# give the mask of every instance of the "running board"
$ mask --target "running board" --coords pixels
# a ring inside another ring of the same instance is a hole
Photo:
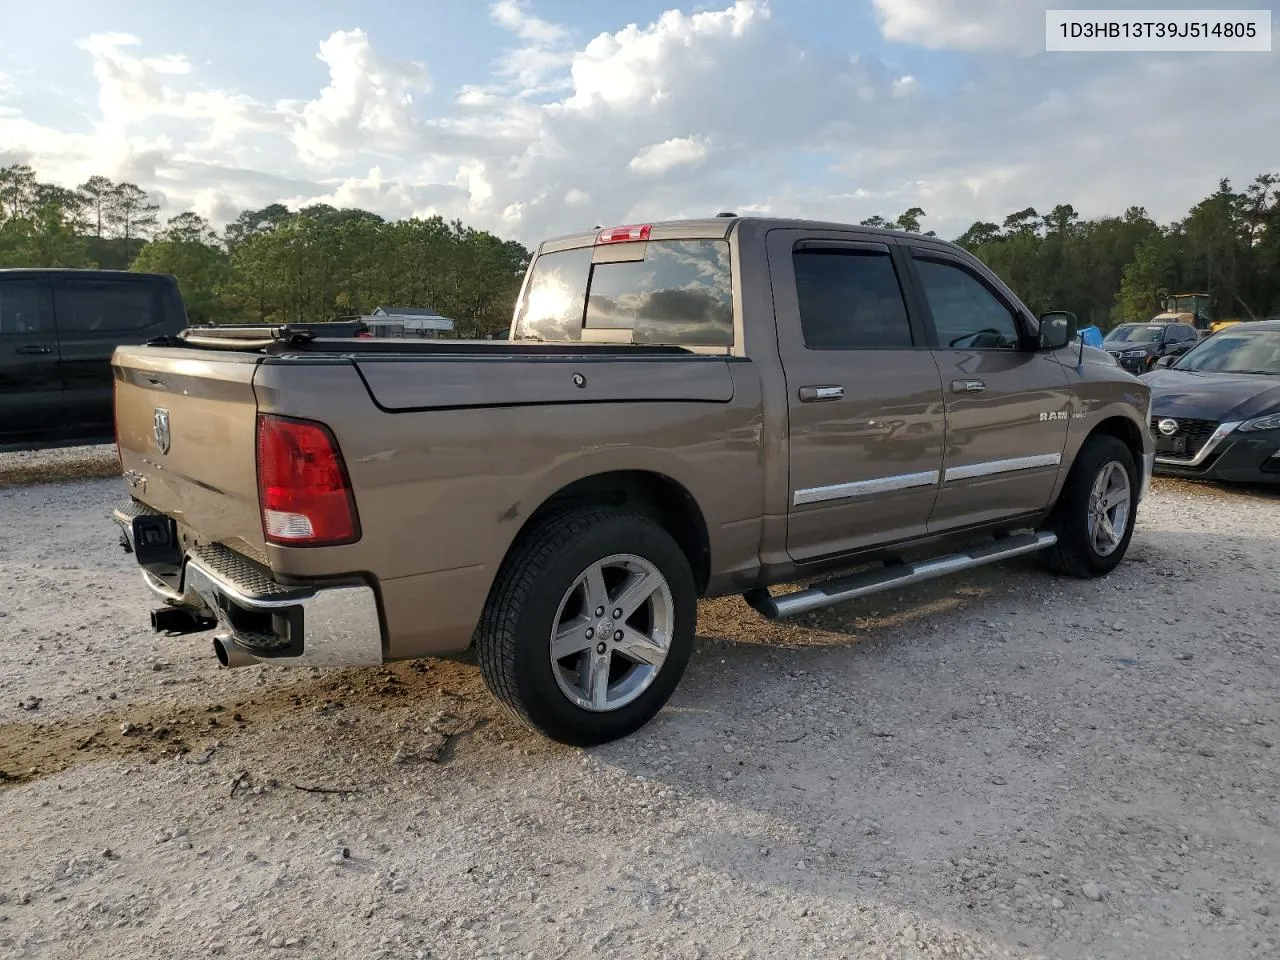
[[[1003,537],[963,552],[910,564],[896,564],[823,582],[802,590],[775,597],[762,587],[743,593],[744,600],[761,615],[771,620],[789,617],[818,610],[838,603],[921,582],[1052,547],[1057,543],[1057,535],[1051,532],[1042,531]]]

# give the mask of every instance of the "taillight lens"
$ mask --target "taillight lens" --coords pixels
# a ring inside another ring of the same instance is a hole
[[[259,496],[265,539],[272,544],[292,546],[335,545],[357,541],[360,535],[357,513],[347,472],[335,439],[327,427],[320,423],[260,414],[257,425],[256,455]]]

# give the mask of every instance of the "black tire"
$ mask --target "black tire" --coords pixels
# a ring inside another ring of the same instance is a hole
[[[1111,572],[1120,562],[1127,551],[1135,525],[1140,478],[1134,457],[1129,447],[1114,437],[1107,435],[1096,435],[1087,440],[1071,469],[1063,489],[1046,525],[1047,529],[1057,534],[1058,540],[1055,546],[1041,553],[1043,560],[1050,569],[1060,574],[1085,579],[1101,577]],[[1090,501],[1093,488],[1102,471],[1115,462],[1124,469],[1129,481],[1129,509],[1124,531],[1114,551],[1104,556],[1096,547],[1090,532]]]
[[[653,520],[634,512],[611,508],[577,509],[551,516],[517,542],[499,570],[476,635],[476,653],[485,682],[494,696],[524,724],[555,741],[578,746],[596,745],[626,736],[644,726],[666,703],[681,678],[691,654],[696,620],[697,590],[688,560],[671,535]],[[557,683],[550,654],[550,639],[563,596],[592,564],[616,554],[629,554],[645,559],[664,577],[671,594],[674,622],[667,655],[647,688],[634,701],[605,712],[584,709],[570,700]]]

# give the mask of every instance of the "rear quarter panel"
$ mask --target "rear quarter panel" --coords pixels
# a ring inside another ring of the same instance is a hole
[[[532,513],[572,482],[603,473],[642,471],[660,474],[683,486],[701,509],[710,539],[712,569],[720,574],[712,589],[753,577],[758,567],[763,474],[760,384],[752,363],[728,358],[678,359],[632,363],[607,360],[574,364],[506,359],[495,362],[417,360],[362,367],[373,393],[353,389],[354,367],[292,362],[262,365],[255,385],[261,411],[321,420],[332,428],[348,465],[363,533],[356,544],[319,550],[267,546],[272,568],[287,577],[312,578],[366,571],[379,580],[392,657],[420,656],[467,647],[499,564]],[[503,397],[510,406],[460,404]],[[536,403],[534,383],[549,378]],[[586,387],[573,386],[573,373],[584,375]]]

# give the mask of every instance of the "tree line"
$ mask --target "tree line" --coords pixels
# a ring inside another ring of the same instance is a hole
[[[1214,319],[1261,319],[1280,314],[1280,175],[1262,173],[1242,191],[1234,191],[1228,179],[1220,180],[1216,191],[1193,206],[1185,217],[1166,225],[1156,224],[1142,206],[1132,206],[1119,215],[1083,220],[1071,204],[1060,204],[1043,214],[1030,207],[1010,214],[1000,223],[977,221],[955,241],[985,262],[1037,313],[1060,308],[1075,312],[1082,325],[1092,323],[1105,330],[1119,323],[1146,321],[1162,308],[1165,297],[1180,293],[1208,293]],[[892,221],[875,216],[863,224],[918,232],[925,211],[915,206]]]
[[[454,320],[458,336],[484,336],[506,330],[530,253],[523,245],[439,216],[390,221],[368,211],[315,204],[293,211],[279,203],[243,212],[220,233],[195,212],[185,211],[158,223],[158,206],[138,186],[95,175],[75,190],[39,182],[29,166],[0,167],[0,266],[100,267],[172,274],[177,278],[192,323],[313,322],[367,314],[379,305],[430,307]]]
[[[279,203],[243,212],[219,233],[194,212],[182,212],[159,224],[158,206],[139,186],[94,175],[74,190],[39,181],[29,165],[0,167],[0,266],[97,266],[169,273],[177,277],[193,323],[317,321],[366,314],[379,304],[427,306],[455,319],[459,336],[482,336],[506,329],[530,252],[522,245],[438,216],[390,221],[368,211],[315,204],[293,211]],[[1160,310],[1164,297],[1178,293],[1208,293],[1215,319],[1258,319],[1280,313],[1280,175],[1262,174],[1239,193],[1224,179],[1182,219],[1161,226],[1137,205],[1118,215],[1084,220],[1069,203],[1042,213],[1030,207],[1010,214],[1000,223],[978,221],[955,240],[989,265],[1037,312],[1063,308],[1106,330],[1120,322],[1147,320]],[[926,211],[914,206],[891,221],[877,215],[862,222],[919,233]]]

